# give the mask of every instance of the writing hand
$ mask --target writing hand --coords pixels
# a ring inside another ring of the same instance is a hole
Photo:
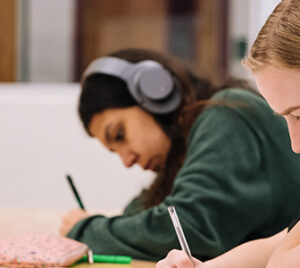
[[[171,250],[168,254],[166,258],[160,261],[156,264],[156,268],[209,268],[207,265],[195,258],[193,258],[193,264],[190,259],[184,251],[180,250]]]
[[[75,224],[81,220],[90,216],[90,215],[83,210],[81,209],[74,209],[69,212],[64,216],[63,216],[60,228],[59,229],[59,233],[64,236],[68,234]]]

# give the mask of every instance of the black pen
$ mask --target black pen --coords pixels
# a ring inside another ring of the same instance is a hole
[[[70,175],[68,175],[67,173],[66,178],[71,188],[78,203],[80,208],[85,211],[85,208],[77,191],[72,179]]]

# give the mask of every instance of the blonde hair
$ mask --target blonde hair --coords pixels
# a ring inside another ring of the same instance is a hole
[[[269,17],[259,33],[249,53],[243,61],[243,64],[253,72],[257,71],[266,65],[278,67],[284,67],[296,69],[300,68],[300,0],[282,0],[277,6]]]

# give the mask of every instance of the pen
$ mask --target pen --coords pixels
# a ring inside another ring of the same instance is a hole
[[[179,241],[182,249],[188,256],[192,262],[193,264],[192,256],[188,245],[184,234],[178,217],[174,206],[169,206],[168,209],[171,219],[177,235]]]
[[[72,179],[70,175],[66,175],[66,178],[71,188],[78,203],[81,209],[85,211],[85,208],[77,191]]]
[[[132,258],[128,256],[112,255],[101,255],[95,254],[94,253],[93,258],[94,263],[112,263],[123,264],[127,264],[131,263],[132,259]],[[79,262],[81,263],[89,261],[88,260],[88,256],[84,256]]]

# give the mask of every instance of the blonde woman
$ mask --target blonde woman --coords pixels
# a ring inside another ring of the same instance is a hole
[[[244,61],[244,65],[250,69],[253,74],[260,92],[267,101],[276,114],[284,117],[287,123],[290,135],[292,149],[296,153],[300,153],[300,0],[286,0],[280,2],[268,19],[258,35],[256,40],[253,45],[249,54]],[[295,215],[295,220],[289,228],[269,238],[252,241],[239,246],[216,258],[204,263],[196,259],[192,263],[186,255],[182,251],[176,250],[171,251],[166,258],[157,264],[157,268],[193,267],[202,268],[208,267],[215,268],[241,268],[258,268],[262,267],[273,268],[296,268],[300,267],[300,229],[299,215]]]

